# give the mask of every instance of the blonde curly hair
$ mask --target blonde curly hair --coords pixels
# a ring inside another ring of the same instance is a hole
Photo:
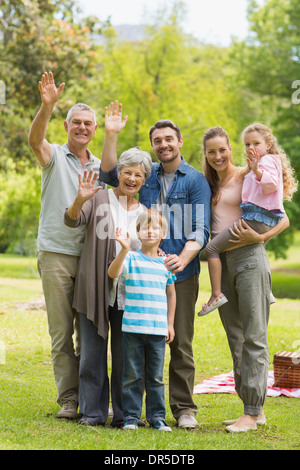
[[[293,194],[297,191],[298,183],[294,175],[294,170],[291,165],[290,161],[284,150],[282,148],[278,143],[276,138],[268,127],[261,123],[253,123],[245,128],[242,133],[243,142],[246,135],[252,132],[258,132],[263,138],[267,144],[272,143],[268,154],[279,155],[281,159],[283,179],[283,199],[288,201],[292,200]]]

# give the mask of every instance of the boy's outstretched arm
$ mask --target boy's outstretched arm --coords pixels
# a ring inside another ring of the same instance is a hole
[[[121,229],[117,228],[115,232],[115,240],[119,242],[121,245],[121,250],[117,256],[113,261],[109,267],[108,270],[108,274],[110,278],[116,278],[120,276],[123,270],[123,262],[129,250],[130,246],[130,238],[128,232],[127,232],[126,236],[122,236]]]
[[[175,285],[174,283],[170,285],[167,285],[166,290],[167,300],[168,310],[167,314],[168,322],[168,335],[166,341],[167,343],[171,343],[174,339],[175,335],[174,326],[175,311],[176,305],[176,296]]]

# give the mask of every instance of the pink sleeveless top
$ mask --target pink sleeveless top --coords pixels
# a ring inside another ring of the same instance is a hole
[[[230,225],[235,221],[241,218],[242,210],[241,212],[240,206],[242,199],[242,191],[243,179],[239,175],[239,171],[237,171],[234,176],[230,179],[224,187],[220,189],[220,198],[216,205],[212,204],[211,209],[211,237],[212,239],[221,231]]]

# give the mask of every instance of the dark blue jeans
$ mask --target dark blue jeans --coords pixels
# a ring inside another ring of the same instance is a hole
[[[131,419],[139,419],[141,415],[144,384],[146,392],[146,419],[150,424],[155,419],[165,419],[166,412],[165,407],[163,376],[166,336],[141,334],[123,332],[123,382],[122,401],[124,420]]]
[[[109,382],[107,366],[107,357],[108,339],[104,339],[99,336],[97,332],[97,327],[81,313],[80,318],[80,328],[81,348],[79,374],[79,406],[81,414],[93,424],[104,424],[108,418],[109,398]],[[109,317],[111,332],[111,357],[112,361],[111,372],[111,397],[113,410],[114,414],[112,422],[112,426],[121,426],[123,422],[122,399],[122,336],[121,327],[123,311],[118,310],[116,306],[109,308]]]

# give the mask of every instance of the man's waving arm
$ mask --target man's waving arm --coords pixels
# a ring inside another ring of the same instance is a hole
[[[29,133],[28,141],[30,146],[38,160],[41,166],[47,166],[51,158],[51,148],[49,143],[46,138],[47,127],[54,107],[61,95],[65,85],[63,82],[57,89],[55,84],[52,72],[45,72],[42,77],[41,81],[39,83],[39,88],[41,96],[42,104],[32,123]]]

